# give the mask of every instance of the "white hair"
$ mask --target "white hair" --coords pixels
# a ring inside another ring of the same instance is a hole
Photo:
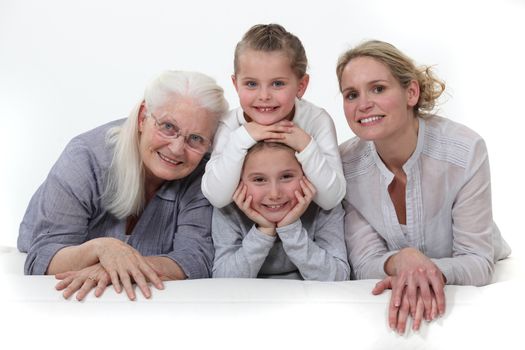
[[[138,119],[141,106],[145,103],[147,107],[153,109],[161,107],[169,100],[170,104],[178,99],[192,99],[196,104],[210,112],[210,117],[215,119],[217,125],[220,117],[228,111],[228,104],[225,98],[223,89],[210,77],[201,73],[180,71],[164,71],[146,87],[143,100],[135,106],[124,123],[109,130],[107,134],[107,144],[114,147],[113,159],[108,172],[104,191],[102,198],[105,208],[120,219],[133,215],[140,215],[145,205],[145,171],[139,150],[139,138]]]

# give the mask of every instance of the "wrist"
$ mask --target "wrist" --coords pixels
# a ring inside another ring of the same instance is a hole
[[[273,237],[276,236],[276,231],[275,227],[270,227],[258,225],[256,225],[257,230],[265,234]]]

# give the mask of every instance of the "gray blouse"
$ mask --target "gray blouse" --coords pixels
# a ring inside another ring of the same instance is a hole
[[[344,212],[340,203],[333,209],[327,211],[312,203],[300,219],[289,225],[277,228],[277,235],[272,237],[259,231],[254,223],[233,203],[221,209],[214,208],[212,234],[216,252],[213,270],[213,277],[272,278],[280,278],[331,281],[344,280],[348,279],[350,275],[350,269],[346,256],[343,231]]]
[[[419,118],[419,129],[416,149],[403,167],[407,176],[406,191],[406,228],[404,232],[398,221],[394,206],[388,192],[388,187],[394,177],[379,157],[372,142],[353,138],[340,146],[344,171],[347,182],[347,192],[343,202],[345,209],[345,237],[349,259],[356,279],[385,278],[384,265],[389,256],[406,247],[415,247],[432,259],[445,276],[448,284],[483,285],[490,283],[495,261],[510,255],[510,248],[501,236],[492,216],[490,172],[487,150],[483,139],[465,126],[437,116]]]
[[[105,180],[112,157],[113,148],[107,145],[106,138],[107,131],[112,127],[121,124],[124,120],[117,120],[94,129],[76,137],[69,143],[51,170],[47,178],[32,197],[20,227],[18,241],[18,250],[28,253],[25,265],[25,274],[45,274],[51,260],[58,250],[68,246],[79,245],[89,240],[100,237],[112,237],[125,241],[145,256],[167,256],[178,264],[189,278],[210,278],[213,258],[213,246],[211,238],[211,223],[212,207],[200,191],[201,181],[207,156],[192,173],[183,179],[166,182],[147,205],[130,235],[125,235],[126,219],[119,220],[104,208],[101,201]]]

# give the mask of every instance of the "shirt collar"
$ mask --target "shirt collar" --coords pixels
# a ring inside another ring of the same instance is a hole
[[[425,133],[425,121],[423,117],[418,117],[418,137],[417,141],[416,148],[413,153],[403,166],[403,169],[407,175],[416,163],[420,156],[423,150],[424,145]],[[376,149],[373,141],[368,141],[369,146],[374,162],[389,184],[393,179],[394,175],[385,165],[379,156]]]

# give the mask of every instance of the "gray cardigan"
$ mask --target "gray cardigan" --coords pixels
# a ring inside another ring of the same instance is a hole
[[[259,231],[255,226],[235,204],[231,204],[221,209],[214,208],[212,224],[212,235],[215,248],[215,256],[213,270],[213,277],[242,277],[247,278],[266,277],[329,281],[345,280],[349,278],[350,269],[346,256],[343,228],[344,212],[340,203],[334,209],[327,211],[321,209],[313,202],[300,219],[289,225],[277,229],[277,236],[272,237]]]
[[[213,257],[213,247],[210,234],[212,207],[202,193],[200,187],[206,159],[202,161],[194,171],[184,179],[166,182],[148,204],[130,236],[125,235],[126,220],[119,220],[107,211],[102,205],[101,196],[114,149],[106,144],[106,132],[112,127],[121,124],[124,120],[118,120],[101,126],[76,137],[69,143],[51,170],[47,178],[32,197],[20,227],[18,241],[19,250],[28,254],[25,266],[25,274],[45,274],[51,260],[58,250],[67,246],[78,245],[98,237],[113,237],[127,242],[145,256],[166,256],[176,261],[189,278],[210,277]]]

